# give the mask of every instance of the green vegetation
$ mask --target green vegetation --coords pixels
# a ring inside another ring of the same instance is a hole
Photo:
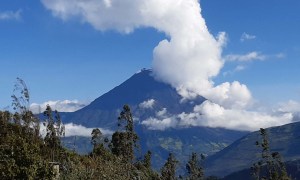
[[[289,180],[292,178],[288,177],[286,169],[284,163],[282,162],[280,154],[277,152],[271,152],[269,142],[267,130],[266,130],[262,128],[260,130],[261,139],[262,137],[261,142],[257,141],[256,140],[256,145],[260,147],[262,149],[261,154],[261,160],[256,163],[255,162],[251,168],[253,177],[257,180]],[[264,167],[265,165],[266,171],[262,171],[262,170],[263,165]]]
[[[193,152],[191,157],[186,166],[187,171],[188,175],[188,179],[191,180],[203,180],[204,178],[204,171],[202,165],[201,167],[201,163],[198,158],[197,153],[195,153]],[[201,153],[201,160],[204,160],[204,157]]]
[[[143,156],[143,158],[135,157],[140,154],[139,143],[139,138],[137,134],[134,130],[134,124],[132,114],[129,106],[125,104],[118,119],[119,130],[112,134],[111,140],[103,135],[100,129],[96,128],[91,133],[91,143],[93,147],[92,151],[87,155],[80,155],[63,147],[62,140],[65,130],[58,111],[53,111],[49,105],[43,114],[45,119],[42,120],[33,115],[29,108],[29,102],[30,98],[28,90],[23,80],[17,79],[12,99],[14,112],[4,111],[0,111],[0,180],[13,179],[118,179],[123,180],[136,179],[167,180],[183,179],[192,180],[200,180],[205,179],[202,162],[205,158],[202,154],[199,160],[197,153],[193,153],[186,165],[186,171],[184,175],[178,177],[177,168],[179,162],[171,152],[159,173],[153,170],[151,161],[152,153],[148,150]],[[279,153],[275,152],[270,152],[269,143],[266,130],[261,128],[260,133],[262,138],[261,142],[257,142],[256,145],[262,148],[261,156],[261,160],[252,167],[254,177],[258,180],[289,180],[284,164],[281,159]],[[183,148],[182,142],[170,139],[158,139],[166,144],[172,143],[175,148],[179,149]],[[40,134],[40,127],[41,121],[46,128],[46,133],[43,138]],[[262,172],[261,170],[264,165],[268,171]],[[218,179],[215,177],[211,176],[206,179]]]

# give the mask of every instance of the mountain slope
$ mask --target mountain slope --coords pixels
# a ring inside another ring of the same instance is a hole
[[[211,175],[224,176],[229,174],[243,169],[250,168],[254,162],[257,162],[261,155],[261,149],[256,146],[255,142],[261,140],[260,133],[256,131],[245,136],[224,149],[208,158],[206,162],[206,174]],[[291,161],[295,160],[300,159],[300,121],[295,123],[289,124],[281,126],[269,128],[267,130],[270,143],[271,152],[278,151],[282,156],[284,161]]]
[[[285,167],[287,171],[287,174],[295,180],[300,179],[300,160],[294,160],[296,161],[291,161],[285,162]],[[253,180],[253,175],[252,177],[250,168],[248,168],[237,172],[235,172],[221,179],[224,180],[242,180],[240,179],[247,180]],[[266,170],[264,167],[263,170]]]
[[[188,112],[192,110],[194,106],[193,104],[200,104],[206,99],[202,97],[199,97],[192,102],[184,103],[180,103],[182,98],[173,87],[167,84],[156,81],[152,75],[152,70],[142,70],[141,72],[135,74],[123,83],[95,100],[89,105],[80,110],[73,113],[65,113],[62,117],[65,122],[71,122],[83,125],[87,127],[101,127],[114,129],[116,126],[116,119],[120,111],[124,104],[130,105],[132,111],[137,118],[143,119],[147,118],[163,108],[167,109],[169,113],[174,114],[182,112]],[[152,109],[150,110],[139,108],[139,104],[143,102],[152,99],[156,102]]]
[[[152,75],[152,70],[144,70],[135,74],[123,83],[95,100],[89,105],[84,108],[73,113],[63,113],[61,116],[64,123],[70,122],[83,125],[87,127],[96,127],[107,128],[111,130],[117,130],[117,118],[124,104],[128,104],[131,108],[135,121],[135,128],[140,138],[142,153],[148,150],[152,151],[156,168],[161,166],[167,157],[169,152],[173,152],[182,163],[187,160],[192,151],[209,155],[222,149],[247,133],[219,128],[200,127],[170,128],[163,131],[157,130],[151,130],[144,126],[140,122],[150,117],[154,117],[165,109],[169,115],[175,115],[184,112],[188,113],[193,112],[194,106],[203,103],[206,99],[200,96],[192,101],[182,101],[182,97],[177,93],[176,89],[167,84],[157,81]],[[141,106],[144,102],[148,103],[148,107]]]

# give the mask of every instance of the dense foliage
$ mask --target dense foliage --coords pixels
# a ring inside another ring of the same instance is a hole
[[[29,109],[29,93],[25,83],[21,79],[17,79],[13,96],[13,112],[5,111],[0,111],[0,180],[13,179],[121,179],[141,179],[164,180],[173,180],[177,179],[198,180],[204,179],[204,171],[201,162],[205,157],[201,155],[200,160],[196,153],[192,153],[190,158],[186,165],[186,173],[180,177],[176,171],[179,161],[175,158],[174,154],[170,153],[159,173],[153,170],[151,162],[152,154],[150,151],[143,155],[139,152],[138,136],[134,129],[134,123],[129,105],[124,105],[118,120],[119,129],[109,138],[104,136],[100,129],[96,128],[91,133],[91,143],[94,149],[87,155],[80,155],[63,147],[61,138],[64,137],[64,126],[57,111],[53,111],[48,105],[44,113],[44,119],[37,118]],[[262,148],[262,160],[252,167],[256,179],[274,179],[289,180],[287,173],[278,153],[269,151],[269,144],[266,131],[261,129],[262,142],[257,142],[258,146]],[[260,169],[262,165],[267,165],[268,175],[260,175]],[[45,126],[46,132],[43,137],[40,133],[40,125]],[[218,179],[214,177],[209,177],[205,179]]]

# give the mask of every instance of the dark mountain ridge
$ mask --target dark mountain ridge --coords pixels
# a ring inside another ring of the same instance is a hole
[[[206,173],[209,175],[217,175],[221,177],[240,170],[250,168],[252,164],[258,161],[261,155],[261,149],[255,145],[255,141],[261,141],[260,133],[257,131],[247,135],[236,141],[229,146],[209,157],[206,162]],[[281,155],[284,161],[292,161],[300,159],[300,122],[297,122],[285,125],[276,127],[272,127],[267,129],[271,152],[279,152]]]
[[[206,99],[202,97],[199,97],[192,102],[185,103],[179,102],[182,98],[172,86],[158,81],[152,76],[152,71],[144,69],[140,72],[135,74],[120,85],[96,99],[87,106],[73,113],[65,113],[62,115],[64,122],[71,122],[89,127],[99,127],[115,129],[116,119],[120,111],[124,104],[130,105],[132,111],[137,118],[143,119],[147,118],[163,108],[167,108],[168,112],[172,114],[183,112],[189,112],[194,108],[193,104],[200,104]],[[139,104],[150,99],[155,100],[155,104],[151,111],[139,108]]]

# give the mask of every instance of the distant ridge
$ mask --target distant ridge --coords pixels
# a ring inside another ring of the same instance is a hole
[[[254,162],[257,162],[261,154],[261,150],[254,144],[261,139],[260,135],[258,131],[246,135],[221,151],[213,155],[207,159],[206,164],[207,171],[205,172],[209,175],[217,175],[221,177],[240,170],[246,169],[251,167]],[[293,123],[281,126],[269,128],[267,129],[270,142],[271,152],[276,151],[280,153],[284,161],[289,161],[300,160],[300,122]]]

